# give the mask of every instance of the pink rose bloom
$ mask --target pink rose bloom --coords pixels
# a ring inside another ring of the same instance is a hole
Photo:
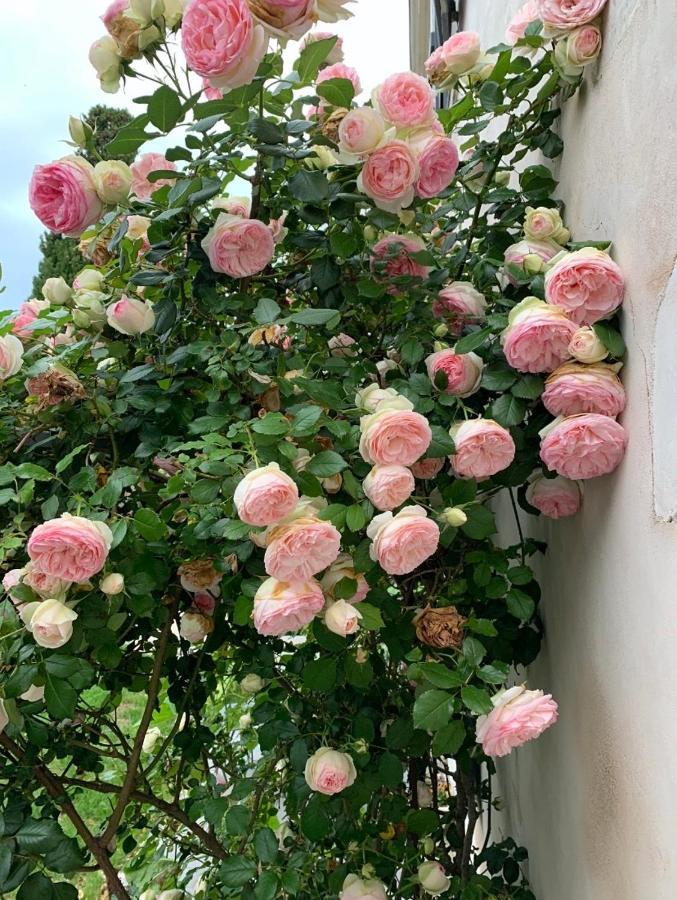
[[[317,77],[316,82],[318,85],[325,81],[333,79],[344,79],[348,80],[352,83],[354,90],[354,94],[357,95],[361,93],[362,88],[358,72],[353,68],[342,63],[336,63],[320,70]]]
[[[375,507],[380,510],[391,510],[403,504],[411,495],[415,487],[414,477],[409,469],[400,465],[376,465],[369,473],[363,482],[363,489],[366,496]]]
[[[267,526],[279,521],[292,512],[299,499],[298,489],[294,481],[274,462],[250,472],[237,484],[233,497],[239,518],[245,523],[255,526]]]
[[[339,599],[325,607],[324,622],[326,628],[333,633],[343,637],[356,633],[359,629],[359,625],[362,615],[358,609],[351,603],[343,599]]]
[[[452,77],[467,74],[479,60],[481,51],[480,38],[476,32],[462,31],[453,35],[426,60],[425,69],[430,81],[438,87]]]
[[[481,481],[509,467],[515,456],[516,448],[512,437],[506,429],[493,420],[480,418],[455,424],[451,429],[450,433],[455,443],[455,453],[449,458],[456,476],[463,478],[471,478]]]
[[[349,600],[351,604],[362,602],[370,592],[370,587],[364,575],[356,572],[353,560],[349,554],[341,553],[325,573],[320,581],[322,589],[328,598],[335,599],[335,589],[337,584],[345,578],[356,582],[356,591]]]
[[[414,187],[419,175],[418,165],[409,147],[404,141],[393,140],[373,151],[366,160],[357,182],[358,189],[370,197],[379,208],[392,212],[398,212],[412,203],[415,195]]]
[[[278,636],[299,631],[313,620],[324,606],[324,597],[319,583],[313,578],[306,581],[297,581],[293,583],[281,582],[269,577],[258,589],[254,601],[253,622],[258,633],[265,636]]]
[[[442,471],[445,462],[445,458],[426,458],[418,461],[410,466],[410,470],[415,477],[421,480],[431,480]]]
[[[285,39],[290,38],[297,40],[309,30],[316,20],[314,0],[248,0],[249,7],[257,22],[261,23],[267,33],[274,37]]]
[[[43,573],[36,569],[35,565],[31,562],[26,567],[21,582],[30,588],[37,594],[44,599],[55,598],[63,598],[67,592],[70,585],[69,581]]]
[[[215,609],[216,601],[212,594],[205,591],[201,591],[193,594],[193,604],[199,612],[206,616],[212,616]]]
[[[416,186],[416,192],[419,197],[426,199],[436,197],[452,183],[459,164],[459,153],[454,141],[446,137],[435,137],[427,143],[418,158],[419,170],[419,176]]]
[[[514,46],[520,39],[524,38],[527,26],[539,18],[538,4],[537,0],[527,0],[512,18],[507,28],[506,33],[505,40],[507,44]]]
[[[601,341],[592,327],[588,326],[581,326],[575,333],[569,345],[569,354],[579,362],[589,364],[600,362],[608,357],[609,351]]]
[[[534,297],[529,297],[512,309],[509,315],[509,323],[501,337],[504,352],[509,365],[521,372],[537,373],[542,372],[551,372],[569,358],[569,344],[576,331],[576,326],[567,316],[562,308],[552,306]]]
[[[29,200],[31,208],[43,225],[54,232],[69,237],[79,237],[90,226],[96,223],[102,215],[104,207],[96,191],[93,166],[83,158],[76,156],[67,156],[46,165],[39,165],[34,168],[29,188]]]
[[[214,271],[227,274],[234,278],[245,278],[256,274],[265,269],[273,258],[275,246],[273,235],[269,227],[259,220],[248,219],[221,213],[203,241],[201,246],[207,255]]]
[[[327,56],[323,65],[332,65],[338,63],[343,62],[344,58],[343,47],[343,39],[335,34],[330,32],[325,32],[315,31],[307,34],[301,43],[300,47],[301,51],[311,44],[320,41],[336,38],[336,42]]]
[[[340,553],[341,535],[330,522],[321,520],[313,515],[303,515],[272,529],[270,534],[264,560],[266,571],[269,575],[279,581],[296,582],[304,582],[333,563]]]
[[[119,300],[109,305],[106,310],[107,322],[112,328],[122,334],[129,336],[134,336],[145,333],[155,325],[155,315],[151,304],[137,297],[123,295]]]
[[[460,334],[465,324],[474,324],[484,320],[486,312],[486,299],[470,282],[456,281],[441,289],[432,305],[432,312],[435,317],[446,320],[453,334]]]
[[[148,181],[148,175],[154,172],[165,171],[176,171],[176,165],[172,162],[168,161],[162,153],[146,153],[139,157],[130,167],[132,172],[132,193],[141,200],[149,200],[153,193],[166,185],[174,185],[174,179],[162,179],[152,182]]]
[[[339,147],[342,152],[362,157],[367,155],[375,150],[383,138],[386,128],[386,124],[379,112],[371,107],[361,107],[349,111],[340,122],[338,130]]]
[[[562,250],[561,246],[553,241],[542,241],[525,239],[508,247],[504,253],[505,275],[508,281],[514,286],[517,282],[506,266],[511,265],[519,268],[526,273],[532,275],[540,273],[548,262]]]
[[[538,16],[549,31],[568,31],[592,21],[600,15],[608,0],[537,0]]]
[[[359,449],[364,460],[374,465],[393,465],[408,466],[416,462],[427,450],[432,440],[432,433],[429,423],[423,415],[407,409],[384,408],[382,404],[375,413],[362,417],[360,421],[361,435]]]
[[[189,68],[208,80],[211,87],[226,91],[251,83],[266,52],[268,40],[263,27],[255,23],[245,0],[193,0],[184,12],[181,29],[183,49]]]
[[[50,307],[49,301],[43,300],[32,299],[21,304],[17,314],[12,321],[12,333],[22,340],[29,340],[35,336],[33,330],[26,326],[32,325],[37,319],[42,311]]]
[[[408,129],[431,124],[435,119],[435,96],[427,81],[422,77],[412,72],[403,72],[390,75],[374,92],[374,104],[385,120],[400,129]]]
[[[545,294],[547,302],[562,307],[576,324],[593,324],[599,320],[610,317],[622,303],[624,295],[624,280],[620,268],[605,252],[592,248],[585,248],[568,254],[561,259],[545,274]]]
[[[323,746],[308,759],[305,768],[305,779],[311,790],[327,795],[337,794],[354,783],[357,773],[352,758],[348,755]]]
[[[113,539],[112,533],[105,523],[65,513],[60,517],[46,522],[36,527],[30,536],[27,546],[27,552],[36,569],[46,574],[66,581],[80,583],[86,581],[101,570],[105,564]]]
[[[373,245],[371,252],[370,268],[374,274],[391,279],[405,276],[423,279],[427,278],[431,268],[413,260],[409,254],[421,252],[426,249],[424,241],[417,236],[403,236],[392,234],[386,236]],[[390,290],[395,294],[399,290],[394,285]]]
[[[370,555],[388,574],[403,575],[412,572],[437,551],[439,540],[439,528],[437,523],[427,517],[427,513],[422,507],[415,505],[403,509],[395,515],[391,512],[385,512],[373,518],[367,530],[367,535],[371,540]]]
[[[537,509],[546,517],[556,519],[573,516],[579,511],[582,501],[582,489],[578,482],[559,476],[552,478],[546,478],[540,471],[532,476],[526,492],[526,498],[529,504]]]
[[[624,428],[615,420],[605,415],[593,414],[586,414],[557,419],[541,431],[541,444],[540,455],[547,468],[573,480],[599,477],[615,470],[622,460],[627,444],[627,435]]]
[[[207,100],[208,101],[221,100],[224,96],[223,92],[221,89],[211,86],[208,78],[203,78],[203,92]]]
[[[458,354],[452,349],[448,348],[436,352],[428,356],[425,361],[428,376],[435,387],[445,393],[463,398],[470,396],[478,390],[484,365],[482,359],[474,353]],[[446,386],[438,388],[436,376],[442,372],[446,377]]]
[[[567,363],[555,370],[547,379],[545,389],[541,399],[546,409],[554,416],[570,416],[586,413],[595,413],[612,417],[619,415],[625,407],[625,392],[621,381],[617,374],[617,367],[600,363],[587,365],[576,363]]]
[[[129,7],[129,3],[128,0],[113,0],[113,2],[109,5],[101,18],[108,31],[114,21],[120,16],[127,12]]]
[[[225,212],[232,216],[237,216],[247,219],[250,217],[251,209],[251,199],[248,197],[222,197],[216,198],[213,202],[214,208]]]
[[[558,707],[551,695],[544,695],[542,690],[534,691],[527,690],[525,684],[500,692],[492,698],[494,709],[487,715],[479,716],[476,726],[476,741],[481,744],[485,754],[494,757],[501,757],[507,755],[515,748],[537,737],[557,721]]]

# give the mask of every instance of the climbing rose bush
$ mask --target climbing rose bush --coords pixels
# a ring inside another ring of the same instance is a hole
[[[524,869],[526,850],[492,833],[488,812],[498,793],[494,762],[570,715],[544,688],[515,679],[537,656],[542,630],[531,558],[545,549],[527,516],[574,517],[583,503],[583,481],[613,473],[625,451],[622,339],[616,323],[625,283],[607,242],[571,234],[549,163],[562,152],[556,118],[600,49],[602,0],[532,0],[511,24],[508,44],[483,48],[479,34],[460,32],[432,54],[422,74],[387,71],[368,97],[346,46],[324,29],[360,9],[342,0],[117,0],[101,13],[106,31],[89,55],[105,92],[126,81],[140,101],[140,114],[109,143],[106,163],[86,163],[94,135],[75,120],[70,123],[73,153],[56,162],[38,161],[29,190],[32,209],[47,228],[78,239],[84,267],[71,284],[57,277],[0,322],[0,503],[3,508],[0,712],[0,893],[73,899],[84,871],[105,883],[109,897],[378,900],[432,896],[532,900]],[[515,530],[496,539],[496,510],[515,516]],[[452,104],[438,105],[438,90],[453,90]],[[473,836],[480,815],[487,824],[482,843]],[[164,154],[146,142],[163,135]],[[116,158],[137,152],[130,167]]]

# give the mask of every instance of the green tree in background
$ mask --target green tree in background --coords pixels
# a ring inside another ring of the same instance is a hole
[[[37,273],[33,280],[32,289],[32,296],[40,298],[42,286],[48,278],[61,276],[70,283],[83,266],[83,259],[78,249],[78,241],[46,231],[41,237],[39,246],[42,256]],[[106,158],[106,146],[121,128],[133,119],[126,110],[99,104],[92,107],[83,117],[83,121],[91,127],[94,132],[94,144],[100,157]],[[76,151],[94,165],[100,158],[86,151]],[[129,163],[133,160],[134,154],[116,157]]]

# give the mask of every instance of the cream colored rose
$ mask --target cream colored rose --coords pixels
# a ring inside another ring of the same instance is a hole
[[[173,28],[180,22],[187,4],[187,0],[164,0],[164,16],[166,25],[170,28]]]
[[[109,596],[114,596],[119,594],[124,590],[125,582],[124,576],[119,573],[111,573],[102,580],[100,584],[100,590],[105,594]]]
[[[142,744],[142,749],[144,753],[151,753],[162,737],[162,733],[159,727],[151,727],[147,731]]]
[[[62,305],[68,302],[72,295],[72,290],[63,277],[53,277],[46,280],[42,288],[43,297],[53,305]]]
[[[447,525],[454,527],[460,527],[467,522],[467,515],[462,509],[458,507],[447,508],[441,513],[440,518]]]
[[[73,282],[73,290],[78,291],[100,291],[105,279],[103,273],[96,268],[88,267],[79,272]]]
[[[7,334],[0,337],[0,382],[6,380],[19,372],[22,366],[23,360],[23,345],[20,339],[13,334]]]
[[[256,674],[252,673],[245,676],[239,683],[242,691],[246,694],[255,694],[261,691],[264,686],[264,682],[262,678]]]
[[[400,396],[394,388],[382,388],[376,382],[356,392],[355,403],[357,408],[364,410],[369,413],[374,413],[381,403],[394,400]],[[413,408],[413,405],[409,408]]]
[[[329,796],[340,792],[353,784],[357,777],[357,773],[352,758],[346,754],[327,747],[322,747],[311,756],[307,761],[305,769],[305,780],[311,789]]]
[[[94,181],[96,190],[101,200],[108,204],[118,204],[123,202],[129,197],[132,181],[132,173],[130,168],[125,162],[116,160],[98,162],[94,169]]]
[[[122,63],[117,44],[113,37],[107,35],[94,42],[90,48],[89,55],[90,62],[96,71],[103,91],[109,93],[115,93],[119,88],[122,71]]]
[[[340,599],[329,605],[325,613],[324,622],[328,630],[340,636],[344,637],[356,633],[359,629],[359,620],[363,617],[356,607],[342,599]]]
[[[36,643],[45,648],[56,649],[66,644],[73,634],[73,621],[78,617],[76,612],[57,599],[48,599],[36,605],[26,624],[27,629],[31,632]],[[32,607],[33,603],[27,605]]]
[[[421,885],[426,892],[435,895],[440,894],[447,890],[450,885],[450,880],[441,864],[435,861],[426,861],[419,866],[418,875]]]
[[[582,326],[574,334],[569,344],[568,349],[569,353],[579,362],[587,364],[594,364],[600,362],[608,357],[609,353],[607,349],[591,326]]]
[[[180,635],[191,644],[199,643],[204,640],[213,629],[213,619],[198,612],[188,611],[181,616],[180,625]]]
[[[570,231],[565,228],[558,210],[554,208],[541,207],[537,208],[527,207],[524,224],[524,234],[527,239],[539,241],[552,240],[561,245],[566,244],[570,237]]]

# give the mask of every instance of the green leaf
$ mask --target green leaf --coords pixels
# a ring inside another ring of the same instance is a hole
[[[509,613],[522,621],[527,621],[532,617],[535,610],[535,601],[527,594],[513,587],[508,593],[507,598],[507,606]]]
[[[171,131],[176,125],[181,117],[182,111],[181,101],[177,93],[167,85],[163,85],[155,91],[150,100],[147,107],[150,122],[165,133]]]
[[[127,156],[134,156],[140,147],[149,139],[150,135],[145,132],[145,126],[148,122],[148,117],[145,115],[137,118],[119,130],[114,139],[107,144],[105,148],[105,156],[109,159],[114,159]]]
[[[238,888],[242,887],[256,875],[257,869],[256,864],[252,861],[240,855],[228,859],[223,862],[219,869],[219,877],[223,886],[227,888]]]
[[[266,435],[279,435],[288,434],[290,427],[290,423],[281,413],[269,413],[262,418],[257,420],[251,427],[256,433]]]
[[[78,892],[75,886],[62,882],[52,883],[43,873],[34,873],[25,880],[17,892],[17,900],[77,900]]]
[[[486,650],[483,644],[475,638],[471,637],[467,637],[463,642],[462,649],[462,654],[470,666],[474,667],[478,666],[486,654]]]
[[[386,751],[381,757],[379,761],[378,772],[383,784],[392,790],[396,790],[402,783],[403,777],[403,766],[399,757],[392,753]]]
[[[261,298],[258,302],[253,314],[256,322],[261,325],[272,323],[279,315],[281,311],[279,306],[276,301],[270,298]]]
[[[134,516],[134,521],[138,532],[145,540],[153,542],[162,540],[167,535],[167,527],[154,510],[146,508],[137,511]]]
[[[503,663],[497,662],[493,664],[488,664],[479,668],[477,673],[482,680],[490,684],[495,684],[499,685],[504,683],[508,676],[509,670],[507,665]]]
[[[317,171],[312,171],[300,170],[290,179],[289,186],[289,193],[304,203],[318,204],[327,199],[329,192],[329,183],[324,173]]]
[[[287,318],[287,320],[300,325],[316,326],[325,325],[338,316],[338,310],[318,308],[308,308],[293,314]]]
[[[332,78],[324,81],[316,87],[317,94],[324,99],[331,105],[340,108],[350,108],[353,99],[355,95],[355,90],[351,80],[344,78]]]
[[[63,680],[57,680],[53,678],[48,678],[45,687],[45,701],[48,712],[54,718],[59,720],[72,719],[75,714],[77,699],[77,694],[75,689],[67,682]]]
[[[241,836],[247,833],[250,819],[250,813],[246,806],[237,805],[230,808],[227,813],[225,819],[225,826],[228,834]]]
[[[316,425],[322,414],[322,410],[320,406],[309,405],[296,412],[294,418],[291,433],[295,436],[307,436],[314,433]]]
[[[295,65],[295,67],[298,72],[300,81],[307,84],[315,80],[321,64],[325,61],[339,38],[333,35],[333,37],[309,43],[302,51]]]
[[[46,853],[55,847],[64,836],[57,822],[52,819],[36,819],[28,818],[21,826],[15,836],[19,849],[24,852],[34,854]]]
[[[523,421],[527,407],[525,402],[509,394],[504,394],[493,402],[490,408],[490,417],[506,428],[518,425]]]
[[[617,330],[613,328],[606,322],[596,322],[593,327],[595,332],[600,340],[611,354],[613,356],[617,358],[623,357],[626,351],[626,346],[623,337]]]
[[[274,871],[269,870],[265,870],[261,872],[254,889],[254,894],[255,900],[273,900],[277,896],[278,882],[278,878]]]
[[[322,692],[326,692],[332,689],[336,682],[337,673],[336,660],[332,658],[325,657],[307,663],[303,670],[302,679],[305,686],[310,690],[314,690]]]
[[[439,688],[453,688],[458,687],[463,683],[464,679],[460,676],[458,672],[448,669],[444,664],[437,662],[418,663],[416,667],[421,672],[430,683]]]
[[[544,388],[544,383],[542,378],[537,375],[529,374],[521,377],[517,383],[512,387],[511,392],[515,397],[530,400],[538,399],[542,393]]]
[[[407,816],[406,822],[407,824],[407,830],[418,835],[432,834],[439,826],[439,820],[437,814],[431,809],[421,809],[412,811]]]
[[[31,463],[23,463],[15,468],[15,475],[21,479],[33,479],[39,481],[48,481],[53,478],[52,474],[42,466]]]
[[[334,451],[322,451],[311,459],[304,470],[319,478],[327,478],[340,472],[347,467],[347,463],[339,454]]]
[[[461,747],[465,739],[466,734],[463,722],[459,720],[453,720],[441,728],[435,735],[432,742],[432,751],[434,756],[452,756],[456,754]]]
[[[313,796],[301,814],[301,830],[305,836],[311,841],[315,842],[323,840],[331,831],[331,821],[319,797]]]
[[[414,727],[429,731],[436,731],[448,723],[452,710],[452,698],[446,691],[438,690],[430,690],[424,692],[416,699],[413,710]]]
[[[486,507],[481,505],[472,505],[465,510],[469,520],[462,527],[462,531],[469,537],[477,540],[481,540],[491,535],[496,533],[495,517],[492,511]]]
[[[465,706],[472,712],[476,714],[487,714],[494,708],[489,694],[483,689],[470,685],[461,689],[461,698]]]
[[[490,80],[483,83],[479,92],[479,100],[483,108],[490,112],[494,111],[497,107],[501,105],[503,101],[503,92],[500,87],[495,81]]]
[[[349,530],[353,532],[360,531],[366,525],[367,518],[363,509],[359,504],[352,505],[354,506],[349,507],[346,513],[346,524]]]
[[[446,428],[436,425],[431,426],[432,436],[432,441],[425,455],[429,458],[441,458],[449,455],[453,453],[455,449],[454,442]]]
[[[264,863],[273,863],[277,857],[278,849],[278,841],[273,831],[269,828],[265,827],[258,830],[255,835],[254,840],[254,846],[257,857]]]
[[[362,617],[360,621],[360,627],[365,630],[377,630],[384,626],[384,623],[380,609],[367,602],[362,601],[357,607]]]

